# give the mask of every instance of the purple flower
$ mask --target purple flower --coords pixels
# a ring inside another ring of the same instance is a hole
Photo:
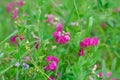
[[[6,8],[8,12],[11,12],[12,10],[12,4],[10,3],[6,5]]]
[[[48,16],[47,14],[48,20],[49,23],[53,22],[54,18],[52,14],[49,14]]]
[[[20,37],[17,35],[14,36],[9,40],[15,44],[19,44],[18,43],[16,39],[19,37],[21,42],[23,40],[25,39],[21,36]]]
[[[39,46],[39,42],[35,42],[35,44],[34,44],[36,49],[38,50]]]
[[[63,25],[61,24],[57,24],[56,27],[56,31],[58,32],[62,32],[63,28]]]
[[[94,38],[91,38],[90,43],[91,46],[97,46],[98,44],[98,40],[95,36]]]
[[[58,58],[57,58],[53,56],[47,56],[46,59],[47,62],[55,61],[57,64],[59,62]]]
[[[31,57],[27,56],[25,57],[28,62],[30,59],[30,58]]]
[[[28,69],[29,67],[29,65],[25,63],[23,63],[23,65],[24,69]]]
[[[18,62],[14,65],[17,67],[21,66],[20,65],[20,63]]]
[[[112,72],[107,72],[106,76],[109,78],[112,74]]]

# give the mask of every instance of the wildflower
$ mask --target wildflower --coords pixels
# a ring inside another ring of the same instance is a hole
[[[90,43],[91,46],[97,46],[98,42],[98,40],[95,36],[94,38],[91,38]]]
[[[83,56],[84,55],[84,51],[83,48],[81,49],[80,50],[78,53],[79,56]]]
[[[20,65],[20,63],[18,62],[14,65],[17,67],[21,66]]]
[[[28,69],[29,67],[29,65],[25,63],[23,63],[23,65],[24,69]]]
[[[54,18],[52,14],[48,14],[50,15],[47,15],[48,20],[46,20],[50,23],[53,22]]]
[[[48,70],[55,71],[56,70],[58,61],[59,61],[58,58],[57,58],[53,56],[47,56],[46,61],[49,62],[48,66],[45,66],[45,70],[48,71]]]
[[[28,61],[31,59],[29,58],[31,57],[27,56],[24,58]]]
[[[21,0],[18,2],[16,3],[20,6],[23,6],[24,4],[23,0]]]
[[[99,72],[98,75],[98,77],[102,78],[103,77],[103,73],[101,72]]]
[[[56,27],[56,31],[58,32],[62,32],[63,28],[63,25],[61,24],[57,24]]]
[[[12,11],[12,7],[11,3],[10,3],[6,5],[6,8],[8,12],[11,12]]]
[[[16,19],[17,17],[18,9],[16,8],[13,12],[13,18]]]
[[[59,62],[58,58],[57,58],[53,56],[47,56],[46,59],[47,62],[54,61],[57,63]]]
[[[55,80],[53,76],[51,76],[47,79],[50,80]]]
[[[25,39],[21,36],[20,38],[18,35],[16,35],[14,36],[9,40],[15,44],[19,44],[18,43],[16,39],[19,38],[21,42],[23,40]]]
[[[116,78],[112,78],[109,80],[118,80]]]
[[[107,72],[106,76],[109,78],[112,74],[112,72]]]
[[[55,71],[57,67],[57,63],[54,61],[52,62],[47,66],[45,66],[45,70],[47,71],[50,70]]]

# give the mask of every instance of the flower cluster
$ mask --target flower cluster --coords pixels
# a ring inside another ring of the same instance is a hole
[[[30,66],[26,63],[21,64],[23,65],[24,69],[28,69],[29,67]],[[17,67],[21,66],[20,65],[20,63],[18,62],[14,65]]]
[[[62,28],[63,28],[63,25],[61,24],[57,24],[56,26],[56,30],[57,31],[53,32],[53,36],[56,43],[62,44],[66,44],[70,39],[70,33],[68,32],[64,32]]]
[[[18,10],[18,6],[22,7],[24,4],[23,0],[19,0],[18,2],[13,2],[13,1],[7,4],[6,6],[6,10],[9,12],[13,11],[13,18],[16,19],[17,17]],[[14,8],[15,7],[17,8]]]
[[[81,48],[78,54],[80,56],[84,55],[84,48],[87,47],[92,46],[96,46],[98,43],[98,39],[95,37],[91,38],[85,38],[81,43],[80,41],[80,46]]]
[[[47,66],[45,66],[45,70],[48,71],[48,70],[55,71],[57,67],[58,62],[59,62],[58,58],[57,58],[53,56],[47,56],[46,61],[47,62],[50,64]]]

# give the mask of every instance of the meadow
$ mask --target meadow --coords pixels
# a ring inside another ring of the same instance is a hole
[[[120,0],[0,0],[0,80],[120,80]]]

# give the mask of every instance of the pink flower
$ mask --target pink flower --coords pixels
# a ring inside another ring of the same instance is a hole
[[[46,59],[47,62],[55,61],[57,64],[59,62],[58,58],[57,58],[53,56],[47,56]]]
[[[100,26],[103,28],[107,27],[106,26],[106,23],[105,22],[101,22]]]
[[[17,7],[13,12],[13,18],[16,19],[17,18],[17,14],[18,10]]]
[[[98,77],[102,78],[103,77],[103,73],[101,72],[99,72]]]
[[[90,43],[91,46],[97,46],[98,44],[98,40],[95,36],[94,38],[91,38]]]
[[[15,44],[19,44],[18,43],[16,39],[18,38],[19,37],[22,42],[22,40],[25,38],[22,37],[17,36],[19,35],[16,35],[14,36],[9,40]]]
[[[19,6],[23,6],[24,4],[23,0],[21,0],[17,3]]]
[[[106,76],[109,77],[112,75],[112,72],[107,72]]]
[[[54,19],[52,14],[49,14],[48,16],[47,14],[48,20],[49,23],[53,22]]]
[[[6,8],[8,12],[11,12],[12,10],[12,4],[10,3],[8,4],[7,4]]]
[[[30,59],[30,57],[28,56],[26,56],[26,60],[29,61]]]
[[[45,70],[48,71],[48,70],[55,71],[57,67],[57,63],[54,61],[52,62],[47,66],[45,66]]]
[[[45,70],[48,71],[48,70],[55,71],[56,70],[58,61],[59,61],[58,58],[57,58],[53,56],[47,56],[46,61],[49,62],[48,66],[45,66]]]
[[[109,80],[118,80],[116,78],[112,78]]]
[[[92,39],[88,38],[85,38],[83,41],[84,45],[86,46],[90,46],[90,40]]]
[[[119,8],[115,8],[114,11],[116,13],[118,13],[120,11]]]
[[[55,80],[53,76],[51,76],[47,79],[50,80]]]
[[[58,32],[62,32],[63,28],[63,25],[61,24],[57,24],[56,27],[56,31]]]
[[[62,73],[58,73],[57,75],[58,79],[60,78],[61,74]]]
[[[84,54],[84,49],[83,48],[79,51],[78,55],[80,56],[83,56]]]

